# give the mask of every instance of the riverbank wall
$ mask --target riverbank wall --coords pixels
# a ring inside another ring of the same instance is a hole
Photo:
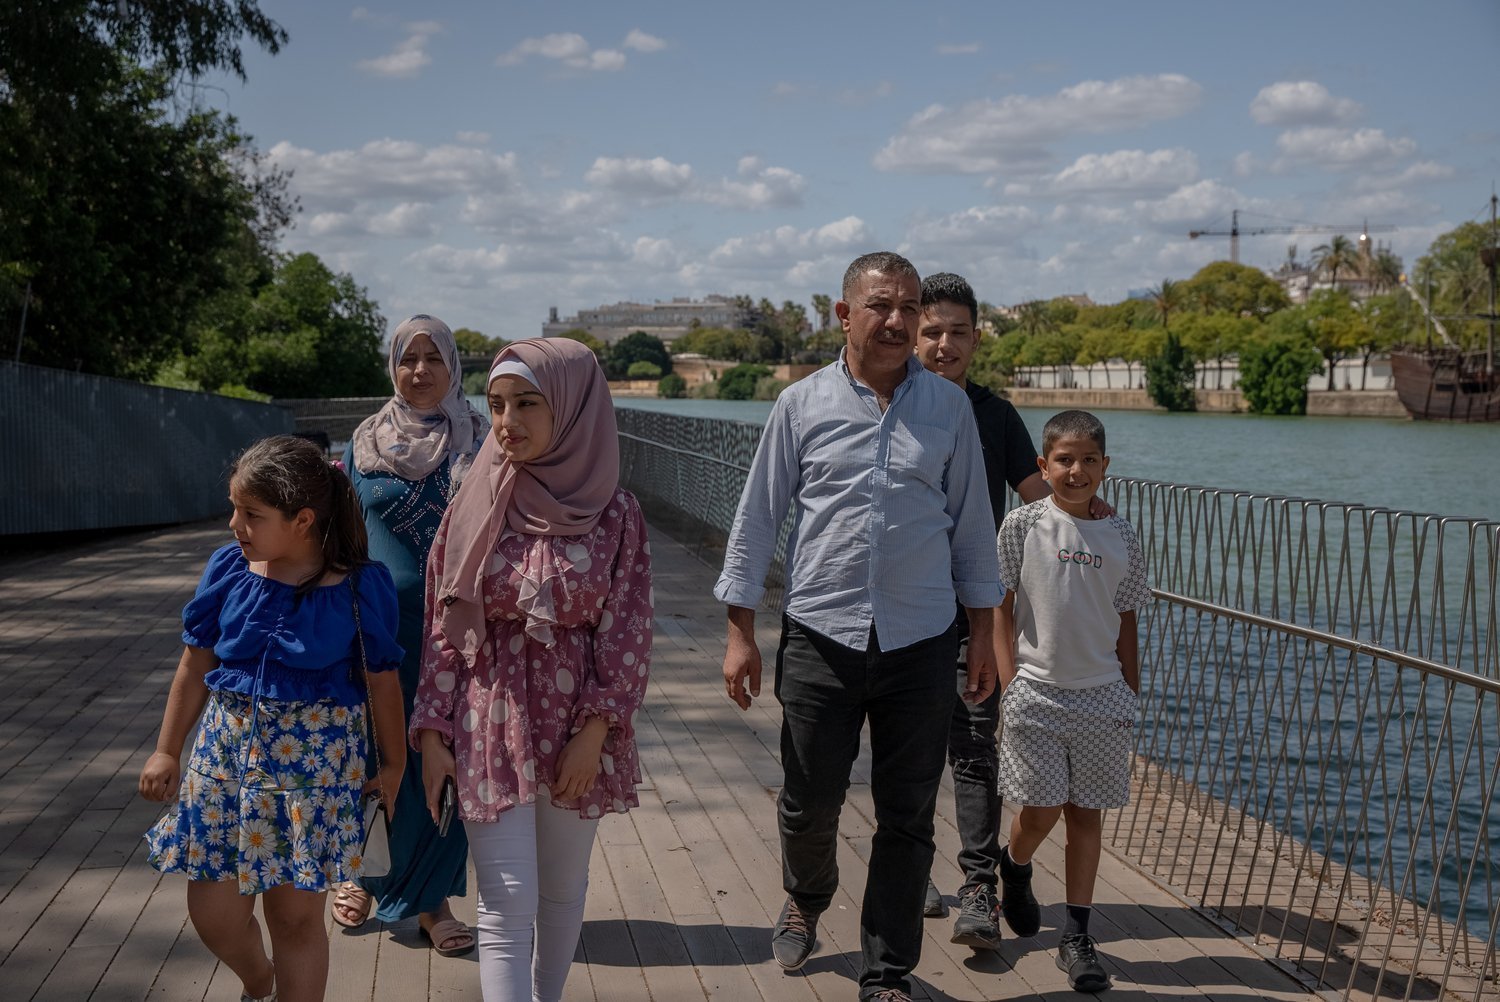
[[[211,394],[172,389],[66,370],[0,361],[0,422],[8,431],[0,456],[5,473],[0,488],[0,536],[103,530],[184,522],[220,516],[227,512],[225,473],[234,456],[259,437],[293,431],[293,416],[281,407]]]
[[[1016,407],[1099,410],[1166,410],[1153,403],[1145,389],[1057,388],[1011,387],[1005,393]],[[1308,392],[1307,414],[1311,416],[1399,418],[1408,416],[1394,391],[1382,390],[1358,391],[1324,391],[1312,390]],[[1240,390],[1199,390],[1195,391],[1197,411],[1207,413],[1248,413],[1249,407]]]

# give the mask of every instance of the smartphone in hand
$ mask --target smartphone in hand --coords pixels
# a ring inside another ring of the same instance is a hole
[[[439,802],[438,834],[441,838],[446,836],[456,810],[456,785],[453,776],[445,776]]]

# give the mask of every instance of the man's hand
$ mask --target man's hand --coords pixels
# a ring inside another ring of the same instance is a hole
[[[1109,505],[1101,496],[1096,495],[1089,501],[1089,513],[1094,520],[1101,520],[1106,519],[1115,514],[1116,510],[1113,506]]]
[[[728,610],[727,648],[723,664],[723,671],[728,697],[743,710],[748,710],[754,697],[758,697],[761,692],[762,659],[755,639],[754,624],[755,610],[731,605]]]
[[[969,624],[970,635],[968,647],[966,684],[961,699],[970,704],[980,704],[993,693],[996,682],[996,664],[993,647],[995,610],[990,608],[966,608]]]

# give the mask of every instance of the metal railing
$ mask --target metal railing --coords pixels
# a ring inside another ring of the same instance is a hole
[[[1497,925],[1500,921],[1500,601],[1500,523],[1111,477],[1104,496],[1139,529],[1156,600],[1141,614],[1142,718],[1137,738],[1133,802],[1106,823],[1112,847],[1311,985],[1344,997],[1500,999]],[[761,428],[749,424],[620,410],[622,478],[658,524],[716,566]],[[784,533],[765,604],[779,608]]]

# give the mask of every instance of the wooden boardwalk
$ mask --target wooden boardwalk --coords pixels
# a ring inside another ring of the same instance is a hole
[[[162,809],[135,796],[135,776],[153,741],[179,648],[180,613],[212,548],[227,537],[217,522],[129,536],[0,561],[0,669],[8,693],[0,712],[0,1000],[235,1000],[239,986],[202,946],[186,920],[182,878],[163,878],[145,864],[142,834]],[[820,925],[820,947],[801,973],[785,976],[770,957],[768,930],[782,903],[774,802],[780,779],[777,745],[779,714],[768,677],[763,698],[744,715],[722,693],[723,612],[709,595],[713,574],[668,537],[653,539],[658,620],[650,697],[638,720],[645,778],[640,810],[604,821],[595,853],[585,926],[567,997],[571,1000],[853,1000],[858,957],[857,916],[874,822],[863,757],[858,763],[839,842],[844,886]],[[1122,860],[1105,858],[1095,925],[1116,984],[1110,1000],[1312,998],[1277,969]],[[1062,848],[1054,840],[1038,855],[1037,893],[1044,903],[1044,930],[1037,939],[1006,938],[1001,952],[981,955],[948,943],[951,920],[928,920],[917,994],[932,999],[1075,999],[1053,961],[1061,897]],[[479,999],[476,962],[433,956],[411,921],[332,934],[331,1001]],[[937,881],[950,896],[959,882],[951,787],[939,799]],[[472,922],[473,892],[456,910]],[[770,628],[761,634],[763,652],[775,650]]]

